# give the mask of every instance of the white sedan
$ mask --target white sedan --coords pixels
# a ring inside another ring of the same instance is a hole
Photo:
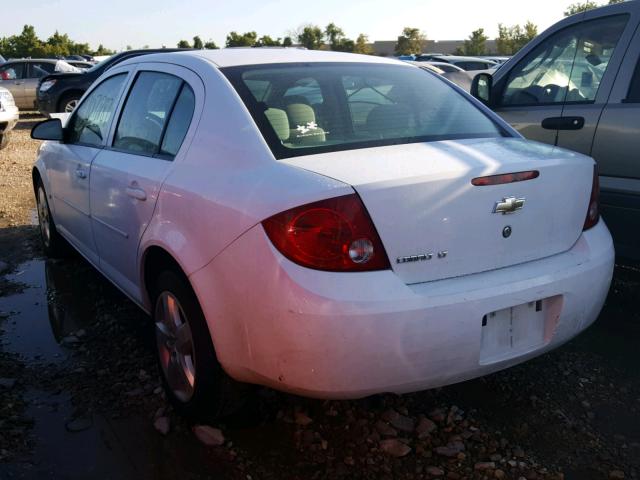
[[[232,411],[247,382],[319,398],[356,398],[380,392],[408,392],[450,384],[509,367],[557,347],[587,327],[598,317],[611,281],[614,257],[611,237],[599,214],[594,160],[582,155],[526,140],[477,101],[438,76],[402,62],[342,53],[260,48],[154,54],[132,59],[108,70],[85,95],[64,128],[57,118],[36,125],[31,136],[44,140],[32,171],[45,253],[57,256],[69,243],[154,319],[160,363],[169,395],[185,414],[216,416]]]

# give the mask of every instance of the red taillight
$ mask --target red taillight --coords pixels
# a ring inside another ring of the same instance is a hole
[[[594,170],[591,193],[589,203],[587,214],[584,225],[583,230],[586,230],[595,226],[598,222],[600,217],[599,202],[599,177],[598,173],[597,166],[594,166]]]
[[[367,271],[389,269],[390,265],[382,243],[368,214],[359,197],[355,193],[300,206],[275,215],[261,222],[270,240],[281,253],[292,261],[309,268],[328,271]]]
[[[539,175],[539,171],[522,171],[524,172],[519,172],[480,177],[473,178],[471,183],[475,186],[484,186],[504,184],[536,179]]]

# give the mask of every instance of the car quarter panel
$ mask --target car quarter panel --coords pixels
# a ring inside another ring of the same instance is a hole
[[[199,126],[195,133],[187,155],[176,159],[174,167],[166,179],[159,194],[155,214],[140,243],[138,258],[142,279],[144,252],[151,246],[161,246],[174,257],[188,276],[203,267],[235,239],[258,222],[274,214],[292,207],[330,197],[353,193],[352,189],[343,183],[275,161],[250,114],[231,85],[212,63],[197,57],[187,57],[180,64],[191,66],[201,77],[206,85],[205,103]]]

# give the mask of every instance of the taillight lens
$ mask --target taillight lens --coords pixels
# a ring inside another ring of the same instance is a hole
[[[368,214],[359,197],[355,193],[308,204],[279,213],[263,221],[262,224],[270,240],[279,251],[289,259],[303,266],[315,269],[329,271],[367,271],[389,269],[390,265],[382,243]]]
[[[598,173],[597,166],[594,166],[594,171],[593,178],[592,187],[587,214],[584,225],[583,230],[586,230],[595,226],[598,222],[600,217],[599,194],[599,178]]]

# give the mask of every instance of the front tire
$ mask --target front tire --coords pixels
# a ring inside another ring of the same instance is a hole
[[[223,370],[217,359],[204,315],[195,294],[184,275],[167,269],[158,276],[155,287],[155,304],[153,315],[156,336],[157,356],[165,389],[171,401],[179,412],[192,420],[214,420],[228,415],[238,410],[244,403],[247,387],[231,379]]]
[[[74,94],[70,94],[64,96],[60,102],[60,106],[59,111],[66,113],[70,113],[74,111],[82,95]]]
[[[41,181],[38,181],[36,187],[36,203],[38,216],[40,235],[45,255],[52,258],[58,258],[64,256],[68,251],[68,245],[65,239],[61,237],[57,230],[49,207],[47,195]]]

